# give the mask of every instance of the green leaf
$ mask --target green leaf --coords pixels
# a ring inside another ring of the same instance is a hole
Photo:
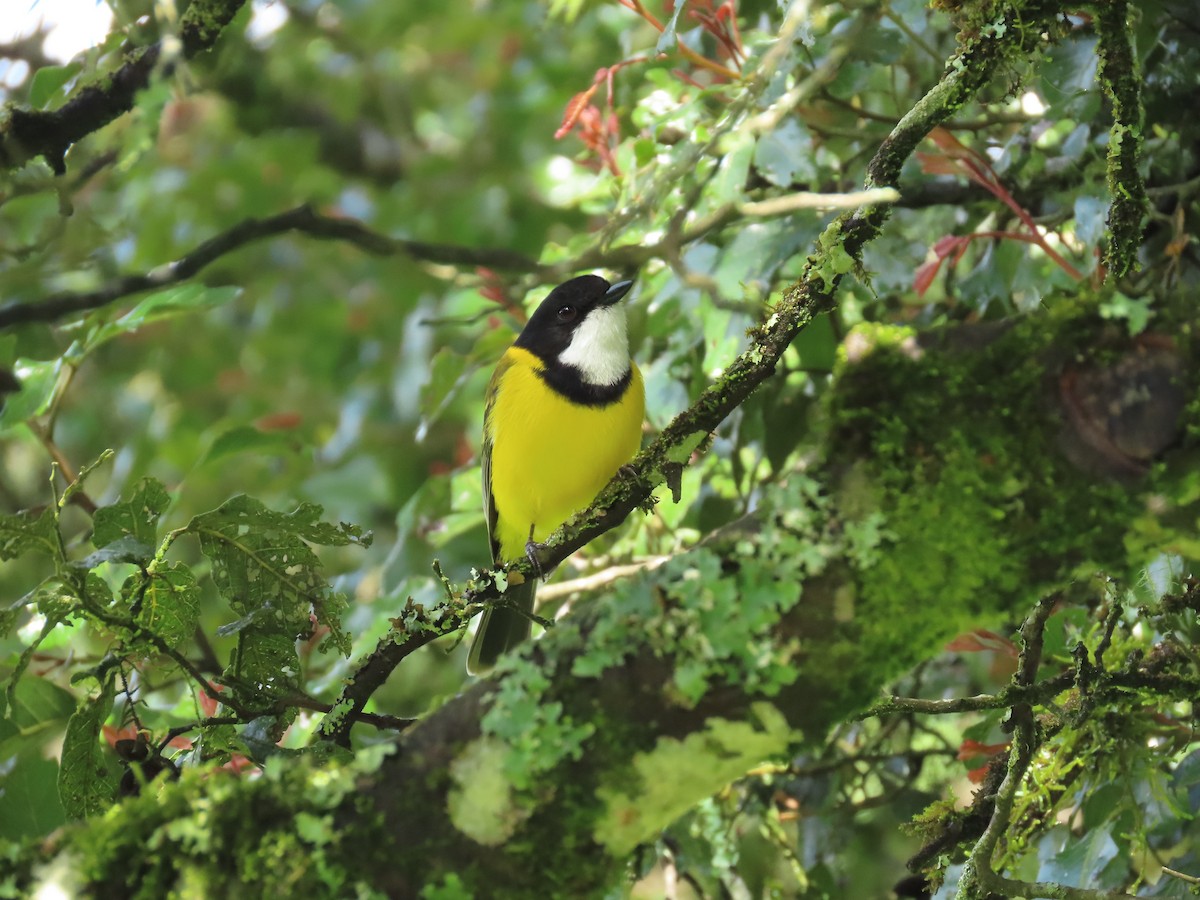
[[[66,816],[59,798],[57,783],[59,767],[55,760],[42,758],[34,753],[18,757],[16,764],[0,778],[0,838],[11,840],[44,836],[66,822]]]
[[[192,638],[198,621],[200,590],[192,570],[182,563],[167,563],[157,567],[147,576],[139,572],[129,577],[122,588],[122,598],[134,608],[137,622],[161,638],[173,648]]]
[[[342,615],[349,607],[349,601],[343,592],[330,592],[318,603],[314,604],[314,613],[319,624],[329,627],[329,635],[321,644],[319,650],[324,651],[332,644],[342,655],[348,657],[352,648],[352,637],[341,628]]]
[[[1056,826],[1043,838],[1039,851],[1040,863],[1039,880],[1051,881],[1078,887],[1096,886],[1096,879],[1102,869],[1118,854],[1118,848],[1108,827],[1097,827],[1078,840],[1063,826]]]
[[[315,612],[320,622],[331,628],[333,643],[348,653],[349,639],[342,633],[338,614],[345,603],[332,593],[318,570],[321,564],[309,545],[340,546],[351,544],[368,546],[372,537],[357,527],[343,523],[336,525],[320,522],[321,507],[305,503],[289,514],[272,511],[253,498],[242,495],[228,501],[217,510],[195,517],[187,528],[200,539],[201,549],[212,563],[213,580],[234,611],[243,617],[231,630],[241,632],[243,655],[257,653],[248,643],[267,635],[282,637],[290,648],[287,654],[278,649],[265,650],[266,656],[287,657],[288,665],[293,665],[294,648],[291,643],[310,628],[310,616]],[[265,679],[265,672],[254,676]]]
[[[24,510],[12,515],[0,515],[0,560],[11,560],[30,552],[41,552],[56,558],[60,552],[56,518],[52,509],[46,508],[36,513],[30,510]]]
[[[21,610],[24,605],[24,601],[19,601],[6,609],[0,608],[0,638],[7,637],[19,619]],[[0,708],[4,702],[0,699]]]
[[[299,685],[300,662],[296,647],[295,635],[281,634],[273,624],[269,626],[251,625],[240,634],[239,650],[231,661],[229,672],[233,685],[244,684],[252,690],[255,696],[243,698],[261,703],[292,694]]]
[[[14,708],[14,718],[17,718],[17,708],[23,706],[19,689],[23,683],[22,676],[32,660],[34,655],[42,643],[57,626],[60,620],[52,616],[47,616],[38,635],[24,647],[16,662],[8,679],[6,689],[8,697]]]
[[[709,190],[713,201],[720,205],[740,201],[744,195],[751,164],[756,151],[756,144],[748,133],[741,132],[724,142],[724,154],[717,172],[713,178]]]
[[[1074,228],[1076,238],[1087,247],[1091,248],[1096,246],[1105,233],[1108,204],[1102,197],[1084,195],[1076,196],[1074,203]]]
[[[145,565],[152,557],[155,551],[152,546],[129,536],[124,536],[78,561],[72,561],[71,566],[76,569],[89,570],[106,563],[125,563],[139,565]]]
[[[115,758],[108,752],[100,740],[101,728],[111,709],[115,691],[114,681],[111,677],[106,680],[98,696],[85,699],[69,720],[63,744],[58,782],[59,796],[66,814],[71,818],[78,819],[102,812],[112,804],[117,766]]]
[[[27,729],[53,721],[66,719],[75,708],[75,699],[72,694],[43,678],[29,677],[21,680],[15,687],[10,697],[12,721],[22,728]]]
[[[798,180],[809,183],[817,179],[818,175],[816,167],[812,162],[813,148],[811,135],[794,119],[788,119],[777,129],[761,137],[756,145],[754,157],[755,168],[766,180],[779,187],[788,187]]]
[[[1146,298],[1131,298],[1115,291],[1111,298],[1100,304],[1099,309],[1101,316],[1106,319],[1125,319],[1130,336],[1136,336],[1145,330],[1154,314],[1150,300]]]
[[[240,734],[240,739],[250,758],[256,762],[261,764],[271,757],[282,754],[298,754],[304,752],[296,750],[284,750],[277,745],[290,722],[287,717],[272,715],[264,715],[256,718],[247,724]]]
[[[424,413],[417,429],[416,438],[419,442],[426,436],[431,425],[437,421],[459,394],[476,370],[474,366],[468,367],[465,357],[449,348],[443,347],[435,353],[431,362],[429,379],[421,388],[421,407]]]
[[[73,62],[63,66],[45,66],[38,69],[31,78],[28,98],[30,105],[37,109],[46,109],[56,94],[60,93],[68,81],[81,71],[82,67],[79,63]]]
[[[801,369],[825,372],[832,371],[836,358],[838,343],[830,315],[819,315],[803,328],[793,343],[793,347],[799,355]]]
[[[295,436],[277,431],[263,431],[252,426],[239,426],[228,430],[217,436],[204,458],[205,463],[236,453],[247,452],[276,454],[282,451],[292,451],[296,445]]]
[[[212,287],[193,282],[161,290],[146,297],[119,319],[98,326],[88,337],[87,349],[91,350],[119,335],[136,331],[146,325],[185,313],[214,308],[225,304],[238,297],[242,289],[234,286]]]
[[[39,613],[52,622],[61,622],[74,612],[80,606],[76,588],[71,578],[60,575],[55,575],[46,579],[21,601],[35,604]],[[89,573],[92,578],[98,577]]]
[[[124,537],[131,537],[142,544],[153,547],[157,542],[157,529],[158,521],[172,501],[164,486],[154,478],[145,477],[138,485],[131,497],[97,510],[94,516],[92,543],[98,548],[106,547]]]
[[[687,4],[685,0],[680,0],[675,3],[675,7],[670,19],[666,24],[656,44],[656,53],[668,53],[677,46],[678,39],[676,30],[679,16]]]
[[[12,428],[45,411],[48,407],[54,392],[62,366],[62,360],[58,358],[45,361],[20,359],[14,367],[14,373],[21,385],[19,391],[5,396],[3,407],[0,411],[0,432]]]

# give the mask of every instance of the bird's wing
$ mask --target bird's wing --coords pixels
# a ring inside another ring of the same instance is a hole
[[[492,415],[499,385],[505,373],[512,364],[511,359],[506,352],[499,362],[489,382],[485,395],[485,407],[481,466],[482,470],[484,514],[493,561],[495,565],[501,561],[498,535],[496,534],[497,512],[491,487],[491,466],[493,445],[494,441]]]

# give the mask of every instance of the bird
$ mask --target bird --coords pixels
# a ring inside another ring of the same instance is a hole
[[[631,279],[614,283],[590,273],[567,280],[549,292],[497,364],[486,391],[482,449],[483,504],[493,563],[499,568],[529,555],[536,562],[536,548],[574,513],[587,507],[609,480],[634,457],[640,445],[645,403],[643,377],[630,355],[625,307],[619,303],[634,285]],[[537,579],[531,577],[519,584],[510,583],[504,597],[508,605],[492,605],[484,611],[467,661],[470,674],[485,674],[509,650],[529,638]]]

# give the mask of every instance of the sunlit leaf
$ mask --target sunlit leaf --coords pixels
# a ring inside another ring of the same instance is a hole
[[[101,324],[89,335],[88,346],[94,348],[122,334],[134,332],[151,323],[174,317],[182,314],[216,307],[232,301],[240,294],[240,288],[232,286],[211,287],[198,283],[190,282],[153,293],[141,300],[128,312],[114,321]]]
[[[35,416],[45,412],[51,400],[62,369],[62,359],[39,361],[19,359],[14,367],[14,374],[20,384],[20,389],[16,392],[5,396],[3,406],[0,410],[0,432],[18,425]]]
[[[35,108],[44,109],[51,105],[51,101],[60,93],[62,88],[82,69],[81,63],[74,62],[61,66],[45,66],[40,68],[34,73],[29,85],[29,103]]]

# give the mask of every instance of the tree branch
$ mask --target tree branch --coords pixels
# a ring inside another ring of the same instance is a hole
[[[465,627],[472,617],[480,611],[481,607],[465,605],[450,597],[447,603],[431,611],[409,599],[400,615],[392,620],[392,628],[380,640],[375,650],[361,662],[345,683],[341,692],[318,729],[318,737],[349,747],[350,730],[356,721],[365,720],[364,707],[374,692],[384,684],[396,666],[415,651],[437,639]]]
[[[860,262],[863,246],[877,235],[889,212],[886,205],[867,205],[836,219],[819,239],[817,251],[809,257],[800,279],[787,289],[765,324],[751,331],[752,344],[729,365],[720,380],[709,386],[689,409],[681,413],[601,493],[591,506],[562,527],[543,546],[542,568],[547,571],[596,538],[620,524],[635,509],[646,504],[671,471],[680,468],[709,433],[774,373],[776,364],[803,327],[816,316],[833,308],[833,295],[843,275]],[[867,188],[895,187],[903,164],[924,137],[990,81],[994,72],[1008,57],[1041,43],[1042,29],[1031,26],[1028,9],[1021,26],[974,37],[955,54],[942,79],[899,122],[868,164]],[[500,596],[493,578],[486,576],[467,585],[463,599],[477,603]],[[1032,4],[1049,21],[1060,15],[1057,4]],[[532,564],[523,559],[510,569],[533,578]],[[1015,20],[1016,12],[1006,7],[1006,17]],[[1020,36],[1006,41],[1005,35]]]
[[[221,257],[255,241],[293,231],[324,239],[346,241],[373,255],[384,256],[401,254],[424,261],[505,269],[534,269],[537,263],[521,254],[506,250],[474,249],[393,238],[374,232],[356,220],[321,215],[306,204],[264,219],[247,219],[205,242],[178,260],[164,264],[147,273],[125,276],[95,291],[60,293],[36,302],[0,306],[0,329],[21,323],[54,321],[66,315],[97,309],[131,294],[163,288],[187,280]]]
[[[1145,182],[1139,167],[1143,142],[1144,115],[1137,59],[1131,43],[1127,0],[1109,0],[1096,5],[1096,21],[1099,38],[1098,55],[1098,76],[1111,103],[1114,121],[1109,133],[1107,185],[1111,200],[1107,221],[1110,240],[1103,260],[1117,277],[1123,276],[1136,265],[1138,251],[1142,244],[1143,222],[1149,206]]]
[[[137,93],[146,87],[161,61],[165,72],[173,68],[174,60],[164,55],[164,41],[129,52],[125,63],[113,73],[79,90],[59,109],[46,111],[12,108],[8,120],[0,129],[0,169],[17,169],[38,156],[42,156],[58,176],[66,173],[64,157],[71,145],[132,109]],[[196,0],[185,11],[180,22],[179,39],[183,59],[190,59],[213,46],[224,29],[246,0]]]
[[[752,344],[729,365],[720,379],[703,391],[690,408],[681,413],[604,488],[593,503],[562,526],[540,548],[541,569],[547,572],[591,541],[621,524],[634,510],[652,504],[653,491],[677,473],[707,441],[709,435],[773,373],[778,362],[802,328],[816,316],[832,308],[834,293],[842,277],[859,263],[863,246],[877,234],[888,214],[885,206],[866,206],[836,219],[823,233],[800,278],[787,290],[765,323],[751,331]],[[870,163],[868,186],[893,186],[903,162],[925,136],[986,83],[1011,50],[996,36],[978,37],[958,53],[972,62],[961,67],[950,66],[943,78],[896,127]],[[484,568],[482,575],[467,582],[451,615],[460,607],[477,610],[481,604],[502,597],[493,572]],[[381,647],[370,678],[362,680],[363,693],[355,698],[357,709],[407,654]],[[527,578],[537,577],[530,561],[524,558],[509,568]],[[1042,32],[1026,22],[1019,33]],[[336,736],[343,741],[346,734],[338,729]]]

